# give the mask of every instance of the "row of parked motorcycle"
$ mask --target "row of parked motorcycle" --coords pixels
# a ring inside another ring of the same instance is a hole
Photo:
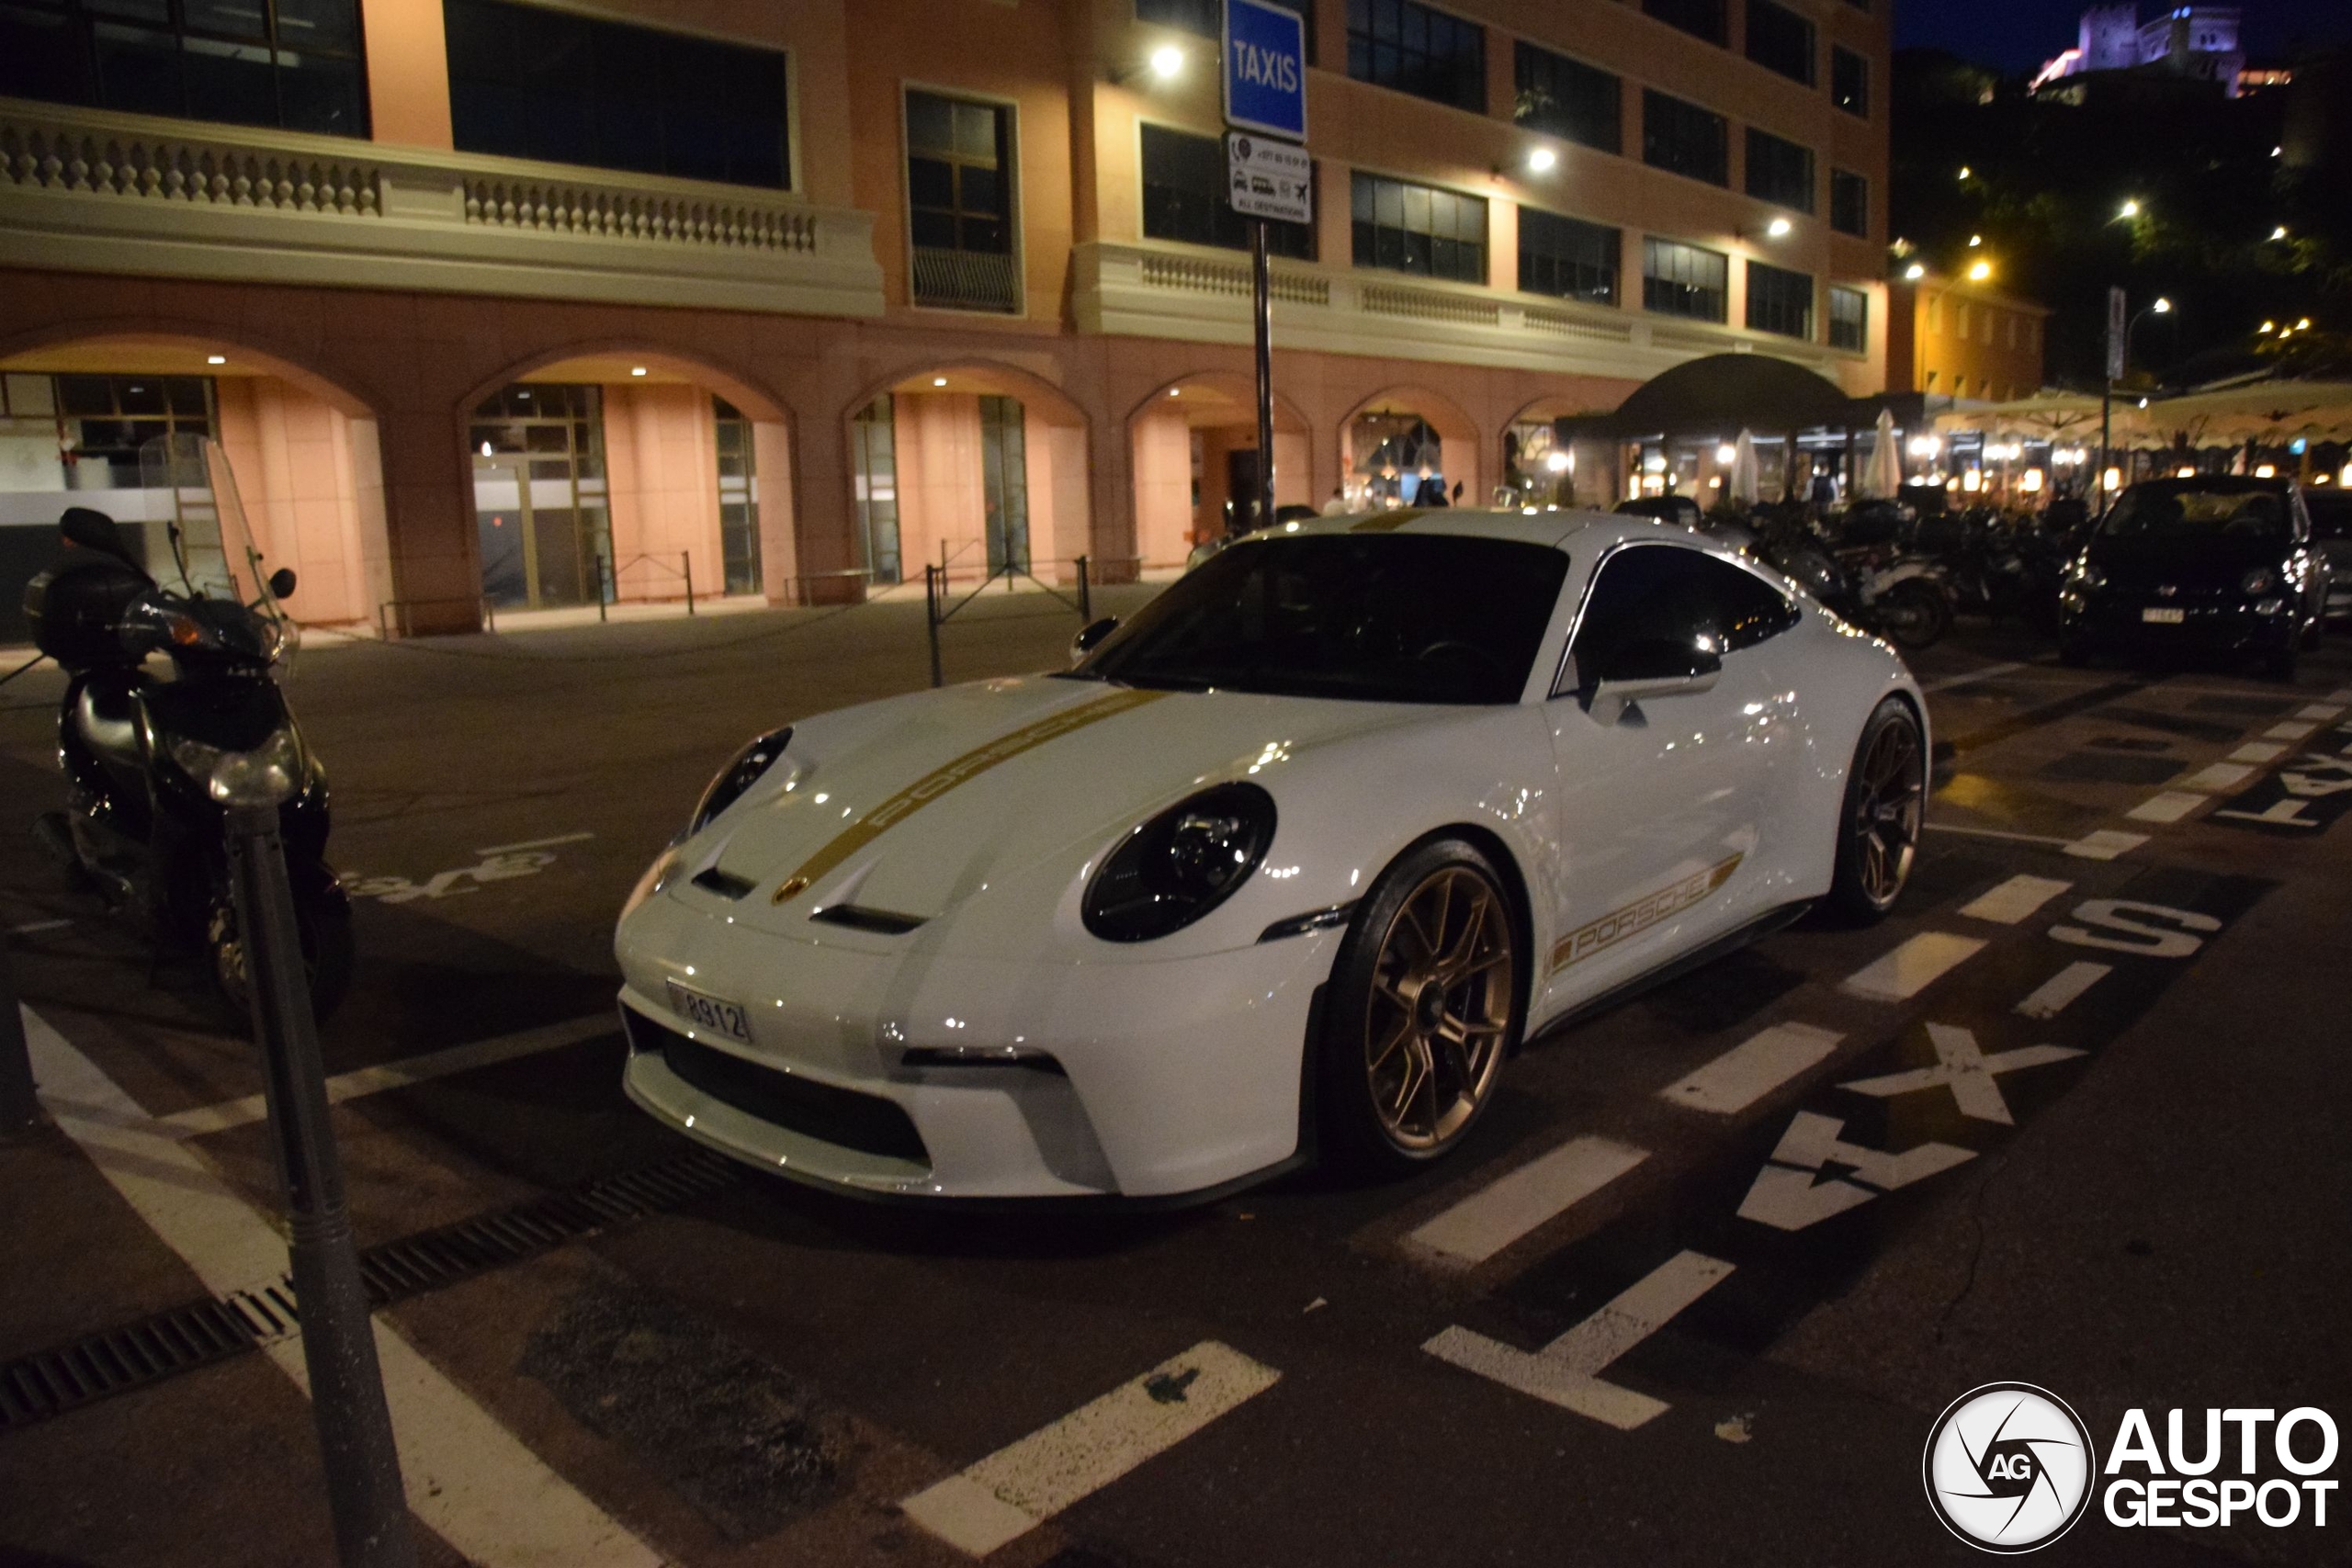
[[[1843,616],[1912,652],[1928,648],[1949,634],[1957,615],[2020,623],[2040,635],[2054,637],[2059,630],[2059,595],[2068,564],[2091,522],[2080,502],[2059,501],[2039,513],[2007,513],[1987,507],[1920,517],[1910,506],[1891,501],[1863,501],[1825,518],[1800,503],[1758,507],[1747,513],[1703,513],[1689,496],[1629,499],[1616,508],[1621,513],[1656,516],[1701,527],[1790,575]]]

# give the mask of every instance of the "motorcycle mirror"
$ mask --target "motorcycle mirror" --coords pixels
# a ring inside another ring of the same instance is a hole
[[[69,507],[60,517],[60,532],[70,544],[109,557],[129,565],[137,566],[117,523],[106,513],[86,507]]]
[[[1121,624],[1116,616],[1105,616],[1090,623],[1073,637],[1070,647],[1070,659],[1073,665],[1108,637]]]
[[[291,597],[297,587],[297,575],[291,568],[280,568],[272,573],[267,582],[269,592],[273,599],[283,601]]]

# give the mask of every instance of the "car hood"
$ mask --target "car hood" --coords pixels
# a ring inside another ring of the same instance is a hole
[[[2210,538],[2100,538],[2090,546],[2089,558],[2120,589],[2168,584],[2188,589],[2234,588],[2251,569],[2276,565],[2292,547],[2283,542],[2217,536]]]
[[[926,923],[1045,873],[1065,888],[1124,832],[1201,787],[1246,776],[1276,790],[1288,763],[1332,742],[1456,712],[1444,708],[1217,693],[1155,692],[1041,675],[948,688],[822,716],[797,726],[785,758],[759,785],[684,845],[672,890],[687,899],[727,899],[730,919],[799,941],[839,936],[842,925],[811,921],[815,912]]]

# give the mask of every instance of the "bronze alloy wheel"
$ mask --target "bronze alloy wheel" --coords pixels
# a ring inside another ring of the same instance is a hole
[[[1448,1145],[1476,1114],[1492,1089],[1513,1025],[1516,977],[1510,916],[1501,891],[1476,868],[1457,863],[1431,871],[1406,895],[1389,921],[1374,958],[1363,1033],[1363,1061],[1373,1110],[1387,1139],[1401,1152],[1425,1155]]]
[[[1850,902],[1868,914],[1882,914],[1890,908],[1906,883],[1916,858],[1924,811],[1926,766],[1918,728],[1907,710],[1896,704],[1883,706],[1867,728],[1858,752],[1849,793],[1846,840],[1840,851],[1840,883],[1850,881]]]

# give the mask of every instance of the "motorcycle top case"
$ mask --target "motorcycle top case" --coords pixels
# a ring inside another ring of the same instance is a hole
[[[23,607],[37,649],[66,669],[76,672],[107,665],[131,665],[139,660],[121,645],[120,627],[127,608],[153,588],[146,575],[121,562],[98,555],[77,552],[35,576],[26,588]]]

